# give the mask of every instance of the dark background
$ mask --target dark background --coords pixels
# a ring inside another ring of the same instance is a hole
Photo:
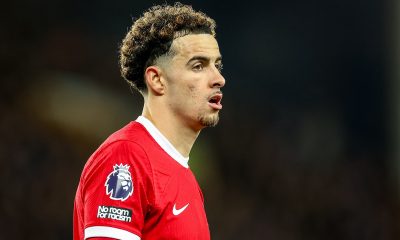
[[[396,147],[397,70],[397,17],[395,1],[369,0],[315,0],[215,1],[183,1],[215,18],[218,26],[217,35],[224,61],[223,73],[227,81],[219,126],[202,132],[191,154],[190,164],[203,189],[212,239],[274,239],[278,240],[323,239],[399,239],[400,210]],[[118,46],[135,18],[151,5],[165,1],[96,1],[58,0],[32,1],[24,0],[2,3],[0,22],[0,178],[2,186],[0,204],[0,239],[72,239],[73,200],[82,168],[88,157],[108,135],[140,115],[143,102],[139,94],[131,90],[118,74]]]

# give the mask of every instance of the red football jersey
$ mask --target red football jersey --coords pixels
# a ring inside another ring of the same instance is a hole
[[[188,166],[188,158],[183,157],[149,120],[141,116],[136,121],[129,124],[109,137],[89,159],[84,168],[76,194],[74,208],[74,240],[87,239],[93,237],[106,237],[124,240],[149,239],[182,239],[199,240],[210,239],[210,234],[204,208],[204,201],[201,191],[195,178]]]

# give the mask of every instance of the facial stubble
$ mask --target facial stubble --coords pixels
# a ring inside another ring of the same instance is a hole
[[[219,113],[217,112],[211,115],[206,115],[208,116],[202,115],[198,116],[198,119],[201,125],[205,127],[214,127],[218,124],[219,118]]]

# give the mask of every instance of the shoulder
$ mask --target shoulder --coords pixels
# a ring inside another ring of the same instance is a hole
[[[108,137],[90,157],[85,165],[82,176],[89,179],[92,175],[96,175],[100,172],[104,171],[104,169],[113,169],[114,166],[126,165],[142,173],[140,174],[152,175],[152,168],[147,151],[149,142],[147,134],[143,126],[135,122],[131,122],[123,128],[114,133]]]
[[[98,164],[103,161],[117,161],[121,159],[124,159],[132,161],[143,160],[148,159],[146,151],[149,140],[148,139],[148,135],[143,126],[136,122],[132,122],[127,125],[109,136],[90,157],[86,165],[90,165],[94,163]]]
[[[89,193],[87,192],[102,193],[105,185],[111,193],[110,186],[116,186],[120,177],[125,177],[132,186],[131,192],[133,192],[133,186],[136,185],[135,189],[141,189],[140,185],[146,190],[149,200],[152,201],[153,182],[154,175],[152,166],[146,153],[142,146],[133,141],[123,140],[117,140],[104,145],[90,157],[83,170],[80,183],[83,192]],[[126,198],[129,196],[130,192],[127,192]],[[116,198],[117,196],[112,196]]]
[[[150,137],[148,133],[143,126],[139,123],[135,121],[133,121],[128,124],[122,128],[112,134],[104,141],[103,145],[106,145],[113,142],[121,140],[124,140],[132,142],[141,143],[145,141]]]

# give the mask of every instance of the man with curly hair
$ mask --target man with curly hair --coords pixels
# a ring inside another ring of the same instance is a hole
[[[191,239],[209,239],[210,235],[204,207],[204,201],[201,190],[188,164],[190,150],[203,127],[216,126],[219,119],[218,115],[222,107],[221,103],[222,95],[221,89],[226,82],[221,73],[221,56],[215,36],[215,21],[201,12],[195,11],[189,6],[178,3],[174,5],[154,6],[137,19],[123,40],[120,51],[121,74],[127,82],[141,93],[144,99],[144,105],[142,115],[109,137],[89,159],[84,168],[76,194],[74,210],[74,239]]]

